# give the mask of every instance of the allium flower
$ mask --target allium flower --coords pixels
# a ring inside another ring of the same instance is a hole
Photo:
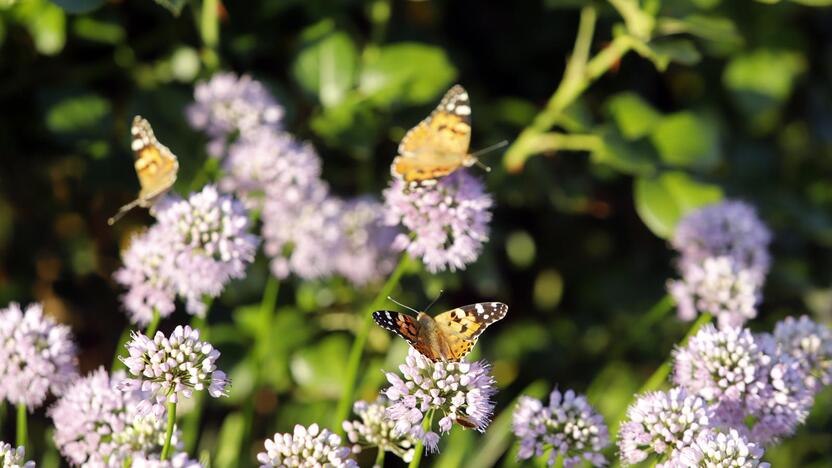
[[[752,468],[769,468],[769,464],[761,461],[764,451],[760,446],[747,440],[737,430],[722,431],[710,429],[705,429],[699,433],[695,441],[690,445],[681,450],[678,456],[669,462],[661,465],[665,468],[689,468],[694,467],[698,468],[723,467]]]
[[[416,441],[409,433],[399,434],[394,431],[396,422],[386,417],[385,413],[390,404],[384,397],[380,397],[376,402],[370,403],[359,401],[354,404],[354,411],[361,420],[347,421],[343,422],[343,428],[349,440],[353,444],[353,452],[359,453],[363,446],[376,447],[380,450],[391,452],[406,462],[410,462],[414,456]]]
[[[704,399],[695,395],[691,395],[681,388],[674,388],[667,392],[653,392],[642,395],[627,409],[627,419],[620,428],[618,442],[622,463],[626,465],[643,462],[652,452],[664,457],[674,457],[677,451],[693,443],[698,432],[709,425],[713,412]]]
[[[190,105],[186,111],[189,122],[196,129],[204,131],[211,140],[208,147],[209,154],[216,157],[222,156],[229,137],[237,136],[244,138],[252,133],[265,129],[280,129],[284,112],[282,107],[276,102],[269,91],[259,82],[246,75],[238,76],[233,73],[218,73],[208,81],[197,84],[194,94],[196,102]]]
[[[36,464],[32,461],[25,461],[25,448],[22,446],[15,448],[8,444],[0,441],[0,467],[5,468],[35,468]]]
[[[802,316],[798,319],[789,316],[784,320],[777,323],[773,333],[773,338],[780,346],[783,352],[793,357],[803,368],[807,379],[806,384],[815,391],[819,391],[822,385],[829,385],[832,381],[832,331],[827,326],[815,322],[806,316]]]
[[[157,208],[156,215],[158,222],[170,236],[168,244],[172,250],[167,254],[173,257],[173,265],[170,275],[179,295],[187,299],[187,308],[190,313],[200,315],[205,313],[204,296],[217,297],[230,279],[243,277],[248,264],[253,261],[259,239],[248,232],[249,224],[247,213],[240,202],[227,195],[220,195],[214,186],[206,186],[202,191],[192,194],[188,200],[171,201]]]
[[[131,467],[134,468],[201,468],[204,466],[197,461],[189,458],[186,453],[179,453],[164,461],[160,461],[157,457],[138,457],[132,460]]]
[[[411,256],[420,258],[430,272],[462,269],[477,259],[483,245],[488,239],[488,229],[491,216],[492,199],[485,191],[481,181],[463,170],[458,170],[442,179],[435,186],[407,188],[405,182],[395,179],[384,192],[386,211],[385,221],[389,226],[403,225],[409,233],[399,235],[396,241],[396,248],[406,250]]]
[[[587,401],[585,396],[577,395],[571,389],[562,394],[556,388],[550,395],[548,406],[544,406],[540,400],[525,396],[521,397],[513,414],[513,432],[520,440],[519,459],[527,459],[544,454],[546,450],[552,448],[547,463],[551,467],[559,456],[563,459],[563,465],[568,468],[579,466],[584,460],[595,466],[606,466],[606,459],[600,452],[609,445],[608,429],[601,415],[597,413]]]
[[[729,257],[706,258],[702,264],[691,264],[685,273],[683,280],[670,281],[668,287],[678,306],[679,317],[684,320],[691,320],[697,316],[697,312],[709,312],[716,317],[721,328],[742,326],[746,321],[755,317],[757,313],[756,306],[760,298],[759,285],[752,271],[748,270],[738,270]]]
[[[374,200],[365,198],[359,198],[345,204],[340,219],[340,230],[342,234],[342,239],[337,251],[336,270],[354,285],[361,286],[380,279],[392,271],[395,265],[395,258],[392,245],[397,233],[396,229],[382,224],[382,205]]]
[[[357,462],[348,458],[350,454],[350,449],[341,445],[341,438],[326,429],[320,430],[317,424],[312,424],[308,429],[300,425],[296,425],[292,434],[286,433],[276,433],[273,438],[265,441],[265,452],[258,453],[257,458],[261,468],[278,467],[292,468],[297,467],[310,468],[324,466],[358,468]]]
[[[44,315],[41,304],[31,304],[23,311],[18,303],[11,303],[6,309],[0,309],[0,402],[4,399],[14,405],[24,404],[31,410],[41,405],[50,391],[55,395],[60,395],[78,375],[76,351],[69,327],[57,323],[50,317]]]
[[[133,332],[131,341],[126,344],[129,354],[129,358],[121,358],[127,367],[132,377],[123,380],[119,385],[119,390],[149,392],[148,397],[137,405],[138,414],[143,415],[153,412],[158,418],[164,413],[166,402],[176,403],[180,397],[191,398],[193,391],[207,390],[212,397],[228,396],[225,392],[228,381],[224,372],[217,369],[216,362],[220,354],[212,345],[199,339],[199,331],[187,326],[176,326],[169,339],[161,332],[157,332],[152,341],[144,335]]]
[[[145,232],[132,237],[129,247],[121,254],[124,266],[115,272],[113,278],[128,290],[122,297],[123,305],[129,314],[131,323],[146,327],[151,321],[155,309],[163,319],[175,311],[176,286],[171,276],[173,265],[169,237],[162,226],[156,225]]]
[[[689,392],[699,395],[715,407],[715,424],[737,429],[757,443],[766,445],[794,432],[797,426],[804,421],[812,404],[812,392],[805,384],[805,376],[797,362],[791,357],[757,341],[748,330],[731,328],[718,331],[709,324],[692,338],[686,347],[675,350],[675,382]]]
[[[681,253],[679,268],[684,271],[691,265],[700,264],[708,258],[725,256],[730,258],[739,269],[750,270],[762,280],[768,271],[770,263],[768,248],[771,238],[771,232],[759,218],[754,207],[742,201],[726,201],[721,203],[707,206],[689,214],[681,220],[676,229],[671,242],[674,248]]]
[[[449,432],[455,422],[483,432],[490,422],[494,407],[491,397],[496,393],[493,377],[489,374],[489,367],[484,361],[472,362],[433,362],[411,348],[404,364],[399,366],[400,375],[390,372],[385,375],[391,386],[383,392],[391,403],[386,413],[388,418],[396,422],[394,430],[396,434],[409,434],[416,439],[422,440],[429,451],[436,451],[438,447],[439,435],[430,428],[426,433],[421,426],[423,420],[428,414],[441,416],[438,423],[439,430],[443,433]]]
[[[122,466],[125,461],[160,453],[165,439],[165,423],[163,418],[157,418],[151,415],[142,416],[137,413],[138,404],[149,397],[148,393],[140,391],[122,392],[116,387],[125,376],[124,372],[119,372],[110,377],[103,367],[85,377],[75,381],[48,412],[55,425],[55,443],[65,457],[74,465],[97,466]],[[180,437],[174,433],[174,448]]]

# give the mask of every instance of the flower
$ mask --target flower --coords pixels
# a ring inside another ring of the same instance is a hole
[[[394,430],[396,434],[409,434],[416,439],[422,440],[429,451],[437,451],[439,435],[430,428],[426,431],[421,427],[424,418],[437,413],[441,416],[438,425],[440,432],[445,433],[449,432],[454,423],[483,432],[490,422],[494,407],[491,397],[496,393],[493,377],[489,374],[489,366],[484,361],[470,362],[433,362],[411,348],[404,364],[399,366],[400,375],[390,372],[385,375],[391,385],[383,392],[391,403],[386,412],[388,418],[396,422]]]
[[[355,403],[353,408],[360,420],[347,421],[343,422],[343,427],[349,441],[353,443],[353,452],[357,453],[361,451],[362,446],[376,447],[380,450],[391,452],[406,462],[410,462],[414,456],[416,441],[409,433],[399,434],[394,431],[396,423],[386,417],[385,413],[390,404],[384,397],[380,397],[376,402],[370,403],[359,401]]]
[[[350,454],[350,449],[340,445],[341,441],[340,437],[326,429],[320,430],[317,424],[312,424],[308,429],[300,425],[295,425],[293,434],[285,433],[276,433],[273,438],[265,441],[265,452],[258,453],[257,458],[261,468],[276,467],[297,467],[310,468],[322,466],[357,468],[358,464],[353,460],[348,458]]]
[[[692,444],[682,449],[677,457],[669,462],[659,465],[665,468],[715,467],[768,468],[769,464],[761,461],[764,451],[761,447],[745,438],[737,430],[722,431],[710,429],[706,429],[700,432]]]
[[[124,266],[115,272],[113,278],[128,290],[122,297],[123,306],[129,314],[132,323],[146,327],[151,321],[155,310],[163,319],[175,311],[176,286],[170,274],[173,267],[171,251],[167,236],[163,227],[157,225],[143,233],[133,236],[129,246],[122,254]]]
[[[369,198],[359,198],[345,203],[340,218],[340,230],[342,234],[335,261],[335,266],[338,273],[358,287],[379,280],[392,271],[395,265],[395,258],[393,254],[392,245],[397,233],[396,229],[382,223],[382,205],[378,202]]]
[[[431,186],[408,187],[404,181],[395,178],[384,192],[386,210],[385,221],[390,226],[403,225],[410,234],[399,234],[394,245],[400,250],[406,250],[412,257],[420,257],[430,272],[464,269],[466,265],[475,261],[488,237],[488,230],[491,217],[492,198],[487,194],[481,181],[462,170],[458,170]]]
[[[693,394],[697,394],[715,407],[714,425],[737,429],[756,443],[766,445],[794,432],[797,426],[804,421],[813,402],[811,390],[805,384],[805,376],[799,364],[790,356],[779,351],[777,347],[757,339],[747,329],[731,328],[719,330],[708,324],[692,338],[686,347],[674,350],[675,368],[674,379],[677,384]]]
[[[815,391],[819,391],[822,385],[829,385],[832,381],[832,331],[827,326],[815,322],[806,316],[802,316],[798,319],[789,317],[777,323],[774,329],[773,338],[781,347],[783,352],[793,357],[803,368],[807,379],[806,384]]]
[[[132,460],[131,467],[134,468],[201,468],[204,466],[197,461],[189,458],[186,453],[180,453],[172,456],[169,460],[161,461],[155,457],[139,457]]]
[[[57,323],[51,318],[44,315],[42,305],[38,304],[30,304],[24,312],[18,303],[11,303],[6,309],[0,309],[0,400],[4,399],[15,405],[24,404],[31,410],[41,405],[50,391],[55,395],[60,395],[78,375],[76,350],[69,327]]]
[[[194,94],[195,102],[186,109],[187,119],[193,128],[205,131],[211,139],[207,149],[210,155],[217,157],[222,156],[229,138],[236,135],[242,138],[263,129],[280,129],[284,110],[275,100],[263,84],[247,75],[240,76],[229,72],[216,74],[209,80],[197,84]]]
[[[133,332],[131,341],[126,344],[129,354],[128,358],[120,358],[125,364],[133,377],[122,380],[119,385],[119,390],[149,392],[148,396],[136,406],[140,415],[144,415],[152,411],[158,418],[165,412],[165,402],[176,403],[180,397],[190,398],[193,392],[208,389],[209,394],[213,397],[227,396],[225,389],[229,383],[224,372],[216,368],[216,361],[221,354],[212,345],[199,339],[199,331],[187,326],[176,326],[169,339],[161,332],[157,332],[152,340],[141,334]]]
[[[627,409],[627,419],[620,428],[618,444],[623,464],[629,465],[642,462],[652,453],[667,457],[675,456],[679,450],[693,443],[698,432],[707,426],[712,418],[712,410],[702,397],[689,394],[682,388],[674,388],[666,392],[652,392],[642,395]]]
[[[159,225],[163,226],[168,237],[169,255],[172,259],[169,275],[179,295],[187,299],[187,309],[191,314],[202,315],[205,311],[204,296],[215,297],[221,293],[225,284],[231,279],[244,277],[247,265],[253,261],[259,239],[248,232],[249,224],[247,213],[241,203],[230,196],[220,194],[215,187],[209,185],[185,200],[177,200],[162,204],[155,210]]]
[[[768,271],[770,264],[768,246],[771,240],[771,233],[758,216],[753,206],[741,201],[731,200],[704,207],[689,214],[680,221],[671,240],[673,247],[682,254],[679,263],[679,271],[685,271],[691,265],[701,264],[706,258],[728,256],[739,269],[750,270],[762,281]]]
[[[55,425],[55,442],[61,453],[75,465],[100,466],[122,466],[126,460],[160,453],[165,440],[165,424],[163,418],[139,415],[137,409],[140,402],[148,398],[149,394],[140,390],[123,392],[116,387],[125,376],[124,372],[118,372],[111,377],[102,367],[88,375],[75,381],[48,411]],[[174,448],[180,437],[174,433]]]
[[[22,446],[15,448],[8,444],[0,441],[0,467],[5,468],[35,468],[36,464],[32,461],[25,461],[25,448]]]
[[[691,264],[682,280],[670,281],[668,288],[677,303],[680,319],[691,320],[696,317],[697,311],[708,312],[716,317],[721,328],[741,326],[748,320],[757,316],[756,306],[760,299],[759,286],[751,270],[738,270],[729,257],[706,258],[702,264]]]
[[[606,466],[606,459],[600,452],[609,445],[608,430],[602,416],[595,411],[583,395],[577,395],[571,390],[562,393],[556,389],[551,392],[548,406],[544,406],[540,400],[526,396],[521,397],[513,414],[513,432],[520,440],[519,459],[527,459],[544,454],[547,449],[552,448],[547,464],[552,466],[560,455],[563,460],[563,465],[568,468],[580,465],[584,460],[589,462],[594,466]]]

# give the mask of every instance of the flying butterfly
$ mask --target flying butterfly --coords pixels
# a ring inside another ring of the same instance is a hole
[[[165,146],[158,141],[149,122],[140,116],[135,116],[131,128],[131,148],[134,153],[134,165],[141,187],[138,198],[121,207],[115,215],[108,220],[108,224],[112,225],[134,207],[152,207],[172,186],[176,179],[179,167],[177,157]]]
[[[482,332],[491,324],[505,317],[509,306],[499,302],[485,302],[468,305],[450,310],[433,317],[424,312],[412,310],[417,313],[416,317],[394,311],[382,310],[373,313],[373,317],[378,325],[397,334],[403,338],[415,349],[433,362],[446,361],[459,361],[470,352]]]
[[[434,111],[426,118],[406,133],[398,148],[398,155],[394,160],[390,170],[393,176],[406,182],[410,186],[422,185],[427,186],[434,185],[439,178],[449,175],[461,167],[469,167],[476,164],[488,171],[488,167],[479,162],[477,155],[505,145],[508,142],[502,142],[472,154],[469,150],[471,135],[471,110],[468,92],[460,85],[454,85],[444,96]]]

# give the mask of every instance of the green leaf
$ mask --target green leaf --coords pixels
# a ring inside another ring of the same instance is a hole
[[[304,42],[292,66],[292,72],[295,79],[305,91],[317,97],[325,107],[331,107],[341,102],[355,83],[356,72],[358,65],[358,54],[352,39],[344,32],[336,31],[330,21],[324,21],[304,30],[302,34]]]
[[[73,31],[77,36],[87,40],[111,44],[117,44],[123,41],[126,35],[124,28],[120,25],[114,22],[101,21],[88,16],[80,16],[75,19],[73,23]]]
[[[108,116],[111,110],[109,101],[95,94],[83,94],[78,96],[70,97],[59,101],[48,109],[46,116],[46,125],[53,133],[70,133],[83,132],[92,130]]]
[[[662,161],[674,166],[698,169],[710,169],[716,166],[721,161],[721,152],[717,128],[712,121],[696,114],[687,111],[668,115],[656,126],[652,134],[651,139],[657,150]]]
[[[416,105],[430,102],[450,86],[457,74],[456,70],[449,61],[443,49],[418,43],[399,43],[379,48],[375,57],[369,60],[363,68],[359,80],[359,90],[378,104],[388,106],[393,103],[404,105]]]
[[[98,8],[104,4],[104,0],[50,0],[59,6],[69,13],[88,13]]]
[[[349,354],[349,345],[347,339],[341,335],[327,335],[310,346],[296,353],[291,359],[290,367],[292,376],[301,388],[302,394],[308,398],[317,398],[336,399],[342,394],[345,380],[345,369],[343,365],[343,358]]]
[[[701,55],[694,45],[690,40],[682,39],[665,39],[654,41],[648,44],[655,54],[664,60],[662,61],[679,63],[685,65],[696,65],[701,59]],[[661,69],[666,68],[666,62],[664,67],[657,67]]]
[[[601,145],[591,153],[592,162],[598,164],[605,164],[622,173],[637,175],[650,175],[654,173],[657,160],[655,149],[646,140],[630,141],[622,137],[616,128],[605,128],[599,132],[601,139]]]
[[[243,442],[242,438],[245,433],[245,416],[240,412],[234,412],[227,415],[223,422],[217,439],[216,456],[213,461],[212,466],[218,468],[228,468],[238,466],[240,461],[239,458]]]
[[[656,177],[640,177],[634,180],[634,196],[636,209],[643,222],[653,233],[662,238],[668,238],[672,235],[679,220],[688,213],[697,208],[720,201],[723,196],[722,189],[715,185],[698,182],[683,172],[666,172]]]
[[[612,118],[615,122],[622,135],[629,140],[634,140],[640,138],[649,134],[661,118],[661,114],[639,96],[632,92],[622,92],[611,97],[607,102],[607,108]]]
[[[55,55],[63,49],[66,39],[66,19],[64,11],[58,6],[45,0],[31,0],[15,5],[13,12],[20,22],[24,24],[34,40],[35,47],[42,55]]]
[[[155,0],[155,2],[168,10],[175,16],[179,16],[183,8],[186,4],[188,0]]]

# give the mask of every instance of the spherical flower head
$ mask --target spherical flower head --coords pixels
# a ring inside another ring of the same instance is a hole
[[[489,223],[492,216],[490,210],[493,204],[492,198],[486,193],[482,182],[464,170],[458,170],[450,175],[439,180],[434,186],[409,187],[403,180],[395,179],[384,192],[386,209],[385,222],[390,226],[402,225],[408,233],[398,235],[396,242],[396,248],[407,251],[413,258],[420,258],[430,272],[462,269],[477,259],[484,243],[488,240]]]
[[[160,453],[165,440],[165,418],[157,418],[151,415],[143,416],[137,413],[138,404],[150,396],[141,390],[126,392],[119,391],[117,385],[125,376],[123,372],[117,372],[111,378],[103,367],[75,381],[48,412],[55,425],[55,442],[60,451],[72,464],[82,466],[122,466],[126,460]],[[181,438],[176,430],[173,439],[175,448]]]
[[[216,361],[221,354],[212,345],[199,339],[199,331],[187,326],[176,326],[169,339],[161,332],[157,332],[152,340],[143,335],[134,332],[131,341],[126,344],[129,354],[128,358],[121,358],[127,367],[131,377],[122,380],[118,388],[123,391],[133,391],[140,390],[149,393],[148,397],[137,405],[139,413],[143,415],[151,412],[159,418],[164,412],[166,402],[176,403],[181,397],[190,398],[194,391],[207,390],[212,397],[227,396],[226,389],[229,382],[224,372],[216,368]]]
[[[363,286],[379,280],[392,271],[395,265],[395,255],[392,246],[398,232],[395,228],[383,224],[382,215],[383,211],[381,203],[368,198],[361,198],[346,202],[340,217],[340,230],[343,234],[337,250],[337,256],[335,260],[337,272],[356,286]]]
[[[744,202],[731,200],[704,207],[689,214],[680,221],[671,240],[673,247],[681,253],[679,268],[683,272],[691,265],[701,264],[706,258],[729,256],[738,269],[751,271],[761,283],[770,266],[770,256],[767,248],[771,240],[771,233],[758,216],[754,207]]]
[[[221,293],[226,283],[232,279],[244,277],[247,265],[253,261],[259,239],[248,232],[249,224],[248,215],[242,204],[230,196],[220,194],[215,187],[209,185],[199,192],[192,194],[188,200],[177,200],[166,203],[156,209],[158,222],[169,235],[171,250],[168,254],[173,257],[173,266],[170,275],[179,295],[187,299],[188,312],[198,315],[203,314],[205,307],[203,301],[204,296],[215,297]]]
[[[203,468],[203,465],[196,460],[191,459],[186,453],[179,453],[170,457],[170,459],[161,462],[157,456],[150,457],[140,456],[132,460],[131,467],[134,468]]]
[[[312,424],[308,429],[300,425],[296,425],[293,433],[276,433],[273,438],[265,441],[265,452],[258,453],[257,458],[261,468],[280,467],[290,468],[295,467],[311,468],[323,466],[357,468],[358,464],[353,460],[349,458],[350,449],[341,445],[341,438],[326,429],[319,429],[318,424]]]
[[[520,440],[518,458],[525,459],[543,455],[547,450],[551,449],[547,464],[552,466],[560,455],[565,467],[580,466],[585,460],[594,466],[606,466],[606,459],[600,452],[610,444],[608,430],[603,418],[588,402],[585,396],[576,394],[571,390],[562,393],[555,388],[550,395],[548,407],[538,400],[525,396],[521,397],[513,414],[513,432]]]
[[[439,437],[432,427],[426,432],[421,426],[424,417],[431,413],[439,417],[438,428],[441,433],[448,433],[455,423],[483,432],[490,422],[495,407],[491,399],[496,392],[493,378],[485,361],[470,362],[433,362],[411,348],[404,363],[398,367],[401,375],[391,372],[386,374],[387,381],[392,385],[383,392],[391,402],[386,414],[388,418],[396,422],[394,430],[397,434],[409,434],[415,438],[423,441],[429,451],[437,451]]]
[[[170,276],[173,266],[169,237],[162,226],[156,225],[143,233],[133,236],[127,249],[122,253],[123,267],[116,271],[113,276],[116,281],[128,290],[122,297],[122,303],[127,312],[132,323],[142,326],[147,326],[151,322],[155,309],[163,319],[173,313],[175,309],[176,286]]]
[[[753,468],[769,468],[769,464],[760,460],[764,454],[763,448],[748,440],[738,431],[733,429],[726,431],[711,429],[704,429],[697,436],[694,442],[680,451],[677,457],[666,463],[659,465],[665,468],[686,468],[695,467],[699,468],[722,467]]]
[[[25,461],[25,448],[21,446],[15,448],[9,444],[0,441],[0,468],[35,468],[36,464],[32,461]]]
[[[208,147],[208,153],[217,158],[223,154],[228,138],[236,135],[244,138],[251,133],[264,129],[280,130],[284,111],[263,84],[246,75],[238,76],[233,73],[217,73],[209,80],[197,84],[194,94],[195,102],[186,109],[187,119],[193,128],[204,131],[211,140]]]
[[[320,183],[321,162],[319,157],[312,146],[298,141],[288,133],[269,130],[255,132],[231,145],[228,156],[224,162],[225,176],[219,185],[225,192],[234,192],[251,208],[261,209],[265,198],[275,198],[288,202],[300,200],[306,187]]]
[[[817,323],[806,316],[802,316],[798,319],[789,317],[777,323],[774,329],[773,338],[779,344],[782,351],[791,356],[803,367],[806,378],[806,385],[817,392],[825,385],[832,383],[832,331],[825,325]]]
[[[760,284],[751,270],[737,268],[737,264],[728,257],[706,258],[701,264],[691,264],[685,271],[682,280],[669,281],[668,288],[677,303],[679,317],[684,320],[691,320],[696,317],[698,312],[708,312],[716,317],[721,328],[742,326],[746,321],[755,317],[757,313],[756,306],[760,299]]]
[[[657,454],[662,457],[675,457],[679,450],[693,443],[698,432],[703,428],[707,427],[713,418],[711,409],[705,400],[698,396],[689,394],[682,388],[674,388],[666,392],[653,392],[642,395],[627,409],[627,418],[620,428],[618,444],[623,465],[642,463],[650,454]]]
[[[385,398],[381,396],[377,401],[370,403],[359,401],[355,403],[353,409],[360,420],[347,421],[343,422],[343,428],[349,440],[353,444],[353,453],[359,453],[365,447],[377,447],[378,450],[391,452],[406,462],[410,462],[413,458],[415,451],[416,439],[408,433],[401,434],[395,432],[396,422],[386,417],[386,411],[391,403]]]
[[[55,395],[61,395],[66,388],[78,375],[77,352],[69,327],[57,323],[50,317],[44,315],[41,304],[31,304],[23,311],[18,303],[11,303],[6,309],[0,309],[0,400],[4,399],[14,405],[24,404],[31,410],[41,405],[50,392]]]

